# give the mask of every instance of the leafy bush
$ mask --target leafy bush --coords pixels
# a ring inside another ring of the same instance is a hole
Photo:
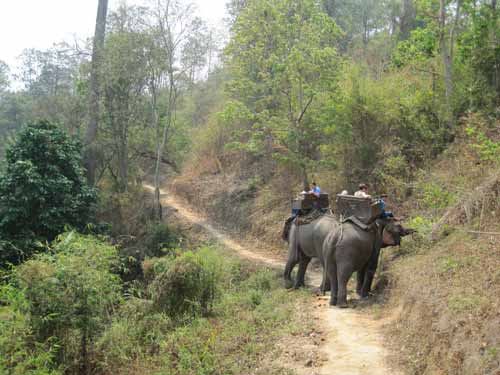
[[[245,287],[259,291],[267,292],[271,290],[273,285],[273,282],[276,278],[276,274],[269,269],[263,269],[257,271],[250,276],[245,282]]]
[[[107,374],[114,373],[120,373],[125,363],[148,362],[148,356],[158,353],[161,344],[166,338],[173,328],[171,319],[164,313],[155,313],[148,309],[144,312],[144,307],[149,307],[145,300],[133,300],[127,302],[121,312],[115,318],[102,334],[96,342],[94,349],[96,356],[96,362],[100,372]],[[142,307],[136,310],[138,304]]]
[[[440,209],[445,208],[454,202],[456,198],[454,193],[446,190],[442,187],[434,183],[430,182],[422,185],[420,189],[420,196],[423,202],[427,208],[434,209]]]
[[[62,374],[57,368],[55,364],[55,354],[57,350],[56,344],[52,339],[44,343],[33,343],[33,334],[29,322],[29,316],[13,308],[24,305],[26,302],[22,293],[11,286],[4,286],[0,293],[0,300],[2,304],[7,304],[11,306],[3,310],[0,309],[0,374],[25,375],[57,375]]]
[[[480,119],[478,120],[479,124],[476,126],[471,125],[466,128],[466,134],[473,142],[470,146],[477,154],[480,160],[484,162],[491,162],[495,163],[500,164],[500,141],[496,141],[491,137],[488,136],[488,131],[487,127],[480,123]]]
[[[52,340],[58,347],[57,359],[70,367],[77,366],[81,369],[88,366],[88,351],[94,339],[109,320],[114,307],[121,301],[119,278],[110,271],[118,266],[118,258],[116,249],[90,236],[85,236],[69,233],[59,238],[51,253],[40,255],[18,267],[15,273],[13,282],[23,294],[25,302],[15,308],[27,316],[34,340],[44,344]]]
[[[179,238],[177,234],[173,231],[164,223],[156,223],[151,225],[148,229],[144,245],[146,249],[146,255],[151,257],[155,257],[163,255],[167,250],[175,248],[179,245]]]
[[[205,314],[209,312],[217,295],[217,284],[221,276],[221,265],[216,255],[209,249],[204,249],[195,254],[191,252],[187,252],[172,261],[165,270],[158,275],[151,284],[149,288],[153,301],[153,305],[157,310],[167,312],[171,317],[179,318],[185,315],[190,316],[195,316],[201,314]]]
[[[15,143],[8,149],[6,154],[7,166],[5,173],[0,176],[0,236],[12,245],[3,245],[0,254],[0,266],[6,262],[17,263],[31,254],[37,241],[51,241],[68,226],[81,230],[94,221],[94,209],[96,201],[96,192],[88,187],[85,181],[81,161],[81,147],[78,142],[70,138],[56,126],[46,121],[41,121],[34,125],[27,126],[18,136]]]

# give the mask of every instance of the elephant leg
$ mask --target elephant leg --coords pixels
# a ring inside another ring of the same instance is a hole
[[[368,297],[371,290],[371,286],[377,269],[379,256],[380,252],[380,247],[374,249],[369,262],[366,266],[366,270],[361,295],[363,298]]]
[[[320,288],[321,295],[325,295],[326,292],[331,290],[331,283],[326,271],[326,267],[323,268],[321,287]]]
[[[292,259],[289,258],[286,264],[284,273],[285,287],[288,289],[292,287],[293,285],[293,281],[291,275],[292,272],[294,268],[298,262],[296,260]]]
[[[361,292],[361,297],[364,298],[368,297],[371,290],[371,287],[375,273],[375,270],[367,269],[363,285]]]
[[[303,253],[299,262],[299,266],[295,283],[294,288],[297,289],[305,286],[305,273],[308,265],[312,258],[305,255]]]
[[[338,282],[338,307],[344,308],[347,307],[347,284],[349,280],[352,275],[353,271],[352,267],[346,264],[338,266],[337,278]]]
[[[365,278],[367,269],[367,267],[366,266],[357,272],[357,285],[356,290],[358,295],[362,297],[362,292]]]
[[[337,265],[334,263],[327,265],[326,275],[331,285],[331,290],[330,305],[337,305],[338,284],[337,279]]]

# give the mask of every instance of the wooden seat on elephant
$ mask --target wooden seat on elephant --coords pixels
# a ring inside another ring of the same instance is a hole
[[[329,200],[329,195],[326,193],[321,193],[319,197],[313,194],[306,194],[298,198],[292,200],[291,204],[293,209],[303,211],[307,211],[313,209],[327,209],[330,207]]]
[[[352,195],[339,195],[336,196],[336,208],[335,212],[339,219],[340,220],[353,216],[355,217],[365,224],[371,224],[382,212],[380,204],[371,200],[371,199],[356,197]]]

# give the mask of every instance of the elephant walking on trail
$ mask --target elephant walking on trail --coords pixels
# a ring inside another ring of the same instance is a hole
[[[324,268],[323,253],[323,242],[327,236],[339,223],[332,215],[324,215],[308,224],[298,225],[294,222],[290,229],[288,237],[288,260],[285,268],[284,275],[285,283],[287,287],[299,288],[305,286],[304,280],[307,267],[312,258],[317,257]],[[329,290],[329,284],[327,283],[323,272],[323,279],[320,287],[322,292]],[[294,267],[299,264],[298,272],[295,282],[292,281],[291,274]]]
[[[383,247],[400,245],[401,238],[415,231],[411,229],[406,229],[392,220],[386,219],[379,219],[371,225],[366,225],[355,219],[349,219],[329,232],[323,244],[323,256],[326,274],[331,286],[331,293],[330,304],[342,307],[347,307],[347,283],[355,270],[358,276],[357,283],[357,293],[362,297],[367,297],[371,289],[371,285],[377,268],[380,250]]]

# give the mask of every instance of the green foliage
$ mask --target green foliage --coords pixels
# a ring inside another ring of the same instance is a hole
[[[272,285],[273,285],[276,278],[275,273],[269,269],[264,269],[254,273],[246,280],[245,279],[244,287],[264,292],[268,292],[272,289]]]
[[[233,27],[234,35],[226,50],[232,79],[226,87],[230,100],[220,118],[233,122],[234,143],[251,154],[272,157],[279,161],[303,168],[315,159],[322,140],[322,130],[326,119],[320,115],[320,109],[329,103],[335,89],[342,60],[338,55],[335,45],[340,32],[333,21],[326,15],[316,1],[279,0],[271,2],[265,1],[254,1],[242,10]]]
[[[453,257],[449,256],[442,260],[441,268],[443,272],[447,273],[451,273],[456,271],[461,265],[461,263]]]
[[[456,295],[458,296],[453,296],[448,299],[448,307],[453,313],[458,314],[473,311],[481,307],[482,299],[481,297],[474,295]]]
[[[151,360],[148,356],[157,353],[161,344],[168,336],[174,328],[171,319],[164,313],[153,313],[150,308],[149,304],[145,304],[144,300],[131,299],[125,303],[113,321],[106,329],[99,338],[96,343],[95,348],[98,355],[97,362],[100,372],[105,373],[116,373],[122,371],[125,363],[143,362],[145,367],[147,362]]]
[[[500,48],[498,42],[500,39],[500,8],[493,9],[489,3],[485,2],[475,3],[465,2],[463,6],[470,15],[468,27],[459,35],[458,52],[459,61],[462,65],[467,66],[466,74],[467,82],[468,80],[470,100],[474,110],[483,106],[490,107],[497,105],[500,92],[500,85],[498,80],[498,76],[500,72],[500,66],[497,64],[500,59]],[[494,94],[492,99],[490,94],[492,91]]]
[[[432,209],[440,209],[445,208],[450,205],[454,202],[456,198],[456,193],[448,191],[443,187],[439,185],[432,182],[428,182],[430,183],[425,183],[420,186],[419,196],[421,197],[421,200],[426,207]]]
[[[484,126],[475,127],[472,125],[466,128],[466,133],[469,138],[474,142],[470,145],[473,150],[478,154],[480,160],[486,162],[500,163],[500,141],[495,141],[490,137],[486,133],[487,129],[484,129]]]
[[[219,261],[210,249],[205,249],[195,253],[187,252],[176,258],[168,265],[166,269],[157,276],[151,284],[149,289],[151,294],[154,306],[159,311],[163,311],[175,318],[182,318],[185,316],[195,316],[201,314],[206,314],[210,311],[219,292],[217,288],[218,282],[221,276],[221,266]]]
[[[55,340],[49,340],[44,343],[33,342],[34,339],[28,315],[20,311],[19,308],[27,304],[23,293],[13,287],[5,284],[0,291],[0,304],[8,306],[0,308],[0,374],[25,375],[58,375],[63,373],[57,369],[56,360],[56,354],[58,350],[58,346]]]
[[[438,41],[436,31],[430,28],[419,28],[412,31],[410,37],[397,45],[392,57],[392,62],[396,68],[400,68],[407,65],[418,65],[426,62],[436,54]]]
[[[64,361],[67,366],[88,365],[87,352],[93,341],[108,321],[114,308],[121,300],[119,278],[110,271],[118,266],[117,250],[93,237],[80,235],[71,232],[58,238],[51,253],[41,255],[23,264],[15,271],[13,284],[18,287],[25,302],[14,307],[27,318],[35,341],[43,344],[52,341],[57,345],[57,357],[60,362]]]
[[[0,60],[0,94],[1,94],[6,90],[9,85],[9,67],[4,61]]]
[[[154,223],[156,224],[151,224],[147,231],[146,237],[144,241],[144,246],[146,249],[146,255],[150,257],[157,257],[162,255],[172,249],[178,247],[179,243],[179,238],[178,234],[174,232],[164,223]]]
[[[67,227],[84,230],[88,224],[94,222],[94,211],[96,200],[96,193],[85,183],[81,161],[81,147],[78,142],[71,139],[55,125],[45,121],[41,121],[34,125],[27,126],[18,136],[15,143],[7,150],[7,165],[5,173],[0,176],[0,233],[4,240],[11,242],[12,246],[4,246],[0,258],[0,263],[9,262],[18,262],[31,254],[35,241],[51,241]]]

